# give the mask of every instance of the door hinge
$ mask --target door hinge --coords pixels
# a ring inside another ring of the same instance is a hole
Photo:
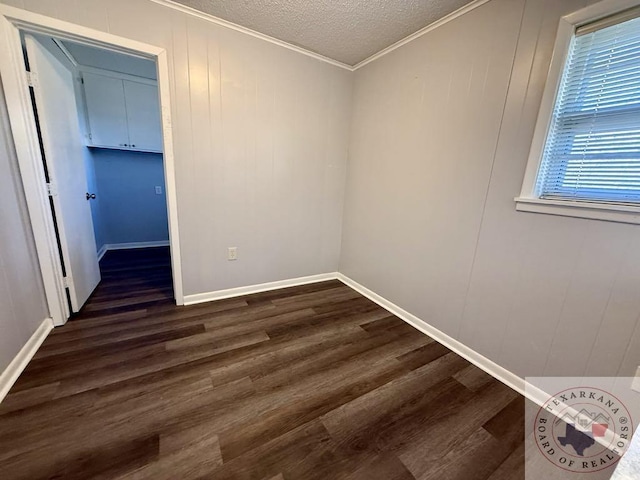
[[[57,194],[57,192],[53,184],[51,183],[46,183],[46,187],[47,195],[51,197],[56,196]]]
[[[26,71],[26,78],[28,86],[33,87],[35,87],[37,83],[37,77],[35,73],[28,71]]]
[[[69,281],[68,277],[63,277],[63,285],[65,288],[69,288]]]

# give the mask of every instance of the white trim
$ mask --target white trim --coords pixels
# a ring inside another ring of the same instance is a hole
[[[355,71],[410,42],[439,27],[469,12],[486,3],[491,0],[475,0],[434,22],[411,34],[354,65],[351,70]]]
[[[0,4],[0,74],[2,78],[10,124],[28,209],[46,295],[49,314],[56,324],[63,324],[69,316],[69,310],[63,283],[61,267],[58,256],[57,243],[53,221],[49,212],[49,203],[48,194],[45,187],[46,183],[40,160],[40,153],[31,101],[23,64],[22,47],[19,32],[8,18],[11,13],[22,12]]]
[[[501,366],[459,341],[453,338],[414,315],[343,274],[338,273],[337,278],[350,287],[415,328],[462,357],[504,384],[539,406],[544,406],[553,396],[517,375]],[[574,416],[577,412],[567,405],[566,408],[558,408],[558,411],[573,412]],[[604,440],[595,439],[606,447]]]
[[[87,73],[99,75],[108,77],[112,78],[123,79],[138,83],[140,83],[148,85],[157,86],[157,81],[156,79],[139,76],[100,68],[82,65],[78,65],[77,70],[81,73]]]
[[[525,389],[526,383],[524,379],[499,365],[457,340],[453,338],[402,308],[343,274],[338,272],[337,278],[345,284],[420,331],[443,345],[495,378],[537,404],[541,405],[551,397],[544,392],[530,385]]]
[[[179,235],[179,228],[175,166],[172,125],[169,68],[166,50],[161,50],[156,56],[158,91],[160,100],[163,140],[163,160],[165,180],[165,190],[167,206],[169,233],[169,239],[171,250],[172,274],[174,285],[174,296],[177,305],[184,305],[181,253]]]
[[[53,223],[49,209],[49,202],[42,171],[38,139],[28,86],[26,80],[19,29],[87,44],[156,61],[163,134],[163,162],[165,171],[166,195],[174,288],[174,297],[178,306],[183,304],[183,293],[174,156],[172,131],[169,71],[166,51],[162,48],[41,15],[6,5],[0,3],[0,75],[2,76],[10,122],[34,236],[50,314],[56,325],[65,323],[68,317],[67,304],[62,278]]]
[[[486,3],[491,0],[475,0],[455,11],[411,34],[354,65],[350,65],[295,45],[231,22],[182,4],[175,3],[170,0],[149,0],[155,3],[181,12],[254,37],[263,40],[343,69],[353,72],[423,35],[465,14]]]
[[[11,388],[49,334],[54,327],[53,320],[46,317],[13,359],[0,375],[0,403],[5,398]]]
[[[338,272],[327,273],[285,280],[190,295],[185,296],[185,305],[190,305],[290,287],[337,279],[354,290],[371,300],[386,310],[453,351],[514,390],[541,406],[552,396],[531,384],[527,385],[524,379],[504,368],[462,343],[422,320],[343,274]]]
[[[161,47],[156,46],[86,27],[14,7],[4,4],[0,4],[0,15],[14,27],[47,36],[54,36],[60,39],[83,43],[87,45],[111,50],[145,59],[153,59],[158,55],[166,51]]]
[[[163,154],[163,150],[158,150],[135,148],[114,146],[110,145],[104,145],[94,144],[90,143],[92,139],[88,139],[85,145],[88,148],[94,149],[109,150],[123,151],[132,152],[146,153],[157,154]]]
[[[308,284],[337,279],[339,275],[336,271],[330,273],[326,273],[277,281],[247,286],[196,294],[188,295],[184,296],[184,304],[189,305],[230,298],[257,293],[267,291]]]
[[[55,38],[52,39],[56,45],[62,52],[69,61],[73,66],[76,71],[79,65],[76,59],[75,58],[61,41]]]
[[[520,195],[515,199],[517,211],[523,211],[628,223],[640,223],[633,206],[611,204],[607,205],[593,202],[552,201],[539,198],[539,194],[536,190],[537,178],[557,96],[570,44],[576,28],[580,26],[638,5],[640,5],[640,0],[605,0],[581,9],[565,16],[560,19],[552,56],[535,128]]]
[[[639,0],[603,0],[585,7],[565,16],[564,19],[569,23],[578,27],[583,25],[617,13],[640,5]]]
[[[134,242],[120,243],[110,244],[106,244],[102,247],[106,250],[104,251],[115,250],[131,249],[148,248],[156,247],[169,246],[170,245],[169,241],[165,240],[163,241]]]
[[[270,36],[220,18],[184,5],[175,3],[168,0],[149,0],[155,3],[207,21],[229,29],[234,30],[288,49],[304,55],[346,70],[353,71],[353,67],[349,65],[306,49]]]
[[[107,251],[107,245],[105,244],[106,245],[102,245],[100,249],[98,250],[97,255],[98,262],[102,259]]]
[[[97,254],[98,262],[103,258],[107,251],[116,250],[130,249],[149,248],[165,246],[170,246],[170,241],[151,241],[149,242],[133,242],[125,243],[109,244],[105,244],[98,250]]]
[[[521,191],[520,198],[533,198],[537,197],[536,184],[538,172],[542,158],[544,147],[551,122],[553,110],[571,40],[575,27],[566,21],[566,16],[560,20],[552,57],[535,128]]]
[[[516,210],[526,212],[547,214],[579,218],[591,219],[633,224],[640,224],[640,206],[626,205],[615,205],[604,203],[564,200],[555,200],[536,198],[528,198],[516,197]]]

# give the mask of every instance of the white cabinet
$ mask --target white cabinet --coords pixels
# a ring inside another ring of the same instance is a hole
[[[130,147],[137,149],[157,151],[162,149],[162,137],[160,115],[158,104],[158,97],[157,86],[144,84],[125,80],[123,82]]]
[[[87,109],[90,138],[89,145],[105,147],[124,147],[128,145],[128,133],[127,118],[123,83],[121,79],[88,73],[84,73],[83,76],[85,97]]]
[[[157,152],[162,152],[162,137],[157,85],[150,83],[143,83],[110,75],[103,75],[92,72],[83,72],[83,81],[90,146],[98,147]]]

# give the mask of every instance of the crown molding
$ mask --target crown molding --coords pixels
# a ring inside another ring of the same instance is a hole
[[[468,4],[432,23],[413,33],[393,44],[385,48],[374,54],[352,67],[352,70],[355,71],[376,60],[427,33],[483,5],[492,0],[475,0]]]
[[[176,3],[170,0],[149,0],[152,2],[181,12],[254,37],[288,49],[315,59],[352,72],[357,70],[433,30],[487,3],[492,0],[475,0],[440,19],[409,35],[352,66],[306,49],[225,20],[210,14],[205,13],[191,7]]]
[[[267,35],[203,12],[190,7],[167,0],[149,0],[152,2],[210,22],[229,29],[234,30],[271,43],[288,49],[304,55],[349,71],[354,71],[354,67],[349,65],[300,47]]]

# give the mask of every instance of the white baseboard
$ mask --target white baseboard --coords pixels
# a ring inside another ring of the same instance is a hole
[[[267,291],[308,284],[337,279],[339,274],[336,272],[327,273],[308,276],[247,286],[190,295],[184,296],[184,305],[190,305],[228,298],[240,296]]]
[[[184,296],[185,305],[190,305],[267,291],[337,279],[443,345],[535,403],[541,406],[550,398],[549,394],[529,384],[525,387],[526,383],[524,379],[494,362],[457,340],[348,277],[338,272],[320,274],[223,290]],[[0,403],[53,328],[53,320],[47,317],[0,376]],[[128,246],[123,248],[145,248]],[[115,244],[119,245],[133,245],[131,244]]]
[[[136,242],[122,243],[109,244],[105,244],[104,247],[107,251],[110,250],[135,249],[140,248],[145,248],[156,247],[169,246],[170,244],[168,240],[164,240],[162,241]]]
[[[490,375],[537,404],[541,406],[551,397],[547,393],[530,385],[525,388],[526,383],[524,379],[487,358],[461,342],[453,338],[419,318],[341,273],[338,273],[337,278],[344,283],[390,312],[467,360]]]
[[[524,379],[501,366],[445,333],[341,273],[334,272],[248,286],[184,296],[185,305],[190,305],[289,287],[337,279],[398,317],[459,355],[538,405],[542,405],[551,397],[547,393],[531,385],[527,385]]]
[[[97,253],[98,261],[102,259],[106,252],[112,250],[135,249],[156,247],[169,246],[170,244],[168,240],[164,241],[135,242],[124,243],[104,244]]]
[[[0,375],[0,403],[5,397],[9,391],[29,362],[33,357],[50,332],[54,327],[52,318],[46,318],[40,325],[22,348],[10,363]]]

